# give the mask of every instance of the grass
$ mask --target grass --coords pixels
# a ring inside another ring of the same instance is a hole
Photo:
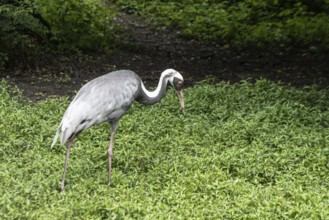
[[[113,176],[111,188],[107,185],[107,164],[108,124],[103,124],[92,128],[82,133],[73,145],[67,177],[67,187],[65,193],[59,193],[59,183],[61,178],[64,160],[65,148],[57,144],[53,151],[48,150],[57,126],[69,102],[67,98],[52,99],[33,104],[24,104],[16,89],[8,87],[4,81],[0,87],[0,138],[1,142],[0,153],[0,219],[199,219],[329,219],[329,90],[319,90],[315,87],[307,87],[299,89],[262,80],[252,84],[247,82],[231,85],[226,83],[212,84],[204,82],[185,90],[186,114],[182,114],[179,109],[178,99],[171,89],[162,102],[149,108],[135,103],[129,112],[120,122],[114,147]]]

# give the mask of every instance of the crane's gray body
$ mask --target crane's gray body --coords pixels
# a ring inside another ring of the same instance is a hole
[[[75,136],[84,130],[94,125],[107,121],[115,123],[123,116],[140,93],[141,87],[141,80],[138,75],[131,71],[125,70],[115,71],[99,77],[89,82],[81,88],[69,106],[64,115],[61,124],[59,128],[61,133],[61,143],[65,143],[69,139]]]
[[[65,177],[69,159],[70,151],[73,142],[80,132],[94,125],[107,121],[111,123],[111,131],[108,152],[108,161],[109,183],[111,182],[112,152],[114,138],[117,125],[122,116],[127,112],[134,100],[136,100],[141,103],[151,105],[161,100],[165,94],[168,81],[174,87],[177,92],[183,113],[185,109],[182,90],[183,82],[183,78],[180,73],[172,69],[168,69],[162,72],[157,89],[151,92],[146,89],[139,76],[132,71],[126,70],[115,71],[99,77],[89,82],[81,88],[67,109],[58,128],[52,144],[51,149],[55,144],[60,133],[61,135],[61,143],[67,145],[64,169],[61,185],[61,191],[63,191],[65,186]]]

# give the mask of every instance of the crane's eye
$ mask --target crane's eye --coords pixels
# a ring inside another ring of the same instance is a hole
[[[181,90],[183,86],[183,81],[182,80],[175,77],[174,77],[173,81],[173,85],[176,90]]]

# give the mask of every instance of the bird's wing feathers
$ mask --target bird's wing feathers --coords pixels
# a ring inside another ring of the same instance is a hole
[[[137,75],[131,72],[113,72],[117,74],[110,73],[97,78],[91,81],[82,87],[66,111],[62,120],[61,127],[61,143],[63,144],[74,135],[82,131],[95,124],[110,120],[116,120],[116,117],[121,117],[123,112],[127,111],[130,106],[136,97],[140,86],[140,80]],[[120,114],[116,113],[120,112]]]

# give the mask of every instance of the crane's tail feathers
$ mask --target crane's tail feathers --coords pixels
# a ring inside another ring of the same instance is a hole
[[[60,132],[61,126],[59,126],[57,130],[52,143],[50,148],[51,150],[56,143]]]

